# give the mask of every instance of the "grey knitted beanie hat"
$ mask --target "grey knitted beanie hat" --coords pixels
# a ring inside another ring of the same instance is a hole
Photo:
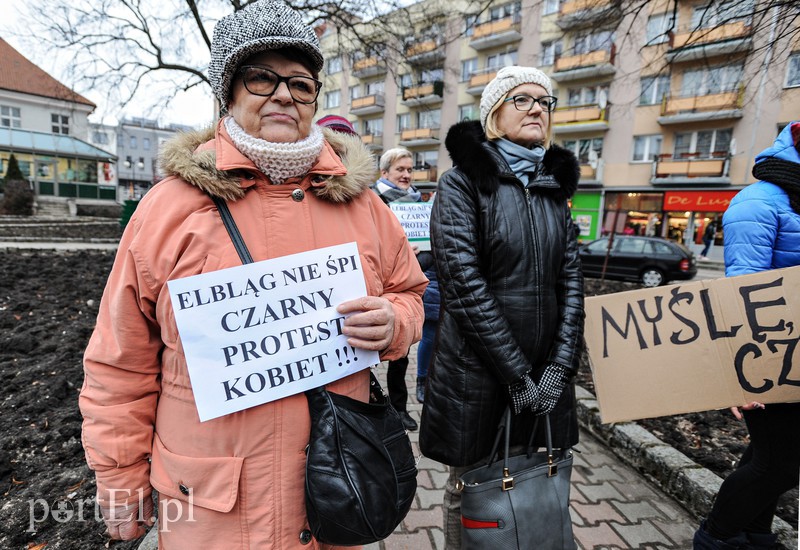
[[[488,116],[492,108],[502,96],[514,88],[523,84],[536,84],[542,86],[546,91],[547,95],[552,95],[552,83],[550,78],[540,70],[532,67],[511,66],[500,69],[495,77],[483,90],[480,103],[481,124],[485,128]]]
[[[307,55],[313,66],[309,67],[317,73],[322,69],[324,62],[318,38],[313,29],[303,22],[299,14],[280,0],[261,0],[248,5],[244,8],[220,19],[215,26],[211,46],[211,58],[208,73],[212,88],[223,109],[227,107],[229,93],[237,68],[248,56],[263,51],[284,48],[295,48]]]

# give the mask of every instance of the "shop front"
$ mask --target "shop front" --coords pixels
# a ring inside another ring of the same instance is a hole
[[[580,191],[571,199],[570,204],[573,219],[579,230],[578,241],[585,242],[593,240],[599,237],[600,219],[602,201],[602,193],[599,191],[586,192]]]
[[[601,233],[605,235],[610,233],[658,236],[683,244],[698,254],[704,249],[703,236],[710,223],[717,221],[716,230],[709,256],[718,259],[722,259],[722,216],[733,198],[738,191],[694,190],[686,191],[605,193],[604,215]]]

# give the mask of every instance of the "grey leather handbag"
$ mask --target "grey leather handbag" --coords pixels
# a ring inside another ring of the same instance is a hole
[[[569,507],[570,479],[573,458],[571,450],[553,450],[549,416],[545,416],[547,451],[534,452],[532,445],[535,426],[525,452],[517,456],[509,456],[509,448],[512,414],[509,407],[501,421],[488,464],[468,471],[459,478],[456,488],[461,491],[462,537],[462,550],[508,549],[529,550],[574,550],[576,546],[573,536]],[[504,436],[504,453],[502,463],[497,459],[500,440]]]

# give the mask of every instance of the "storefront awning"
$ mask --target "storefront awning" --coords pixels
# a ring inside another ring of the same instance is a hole
[[[11,128],[0,128],[0,150],[14,152],[22,152],[40,155],[49,155],[63,157],[73,157],[97,160],[101,162],[116,162],[117,156],[109,153],[73,136],[54,134]]]

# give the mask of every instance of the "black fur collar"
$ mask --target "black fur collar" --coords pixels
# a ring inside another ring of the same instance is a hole
[[[500,182],[499,176],[508,171],[507,165],[498,151],[488,143],[481,125],[479,121],[465,121],[453,125],[447,133],[445,144],[452,161],[468,178],[476,183],[482,192],[490,194],[496,190]],[[565,198],[573,196],[577,189],[580,176],[580,167],[573,153],[552,143],[545,155],[543,163],[546,172],[555,177]]]

